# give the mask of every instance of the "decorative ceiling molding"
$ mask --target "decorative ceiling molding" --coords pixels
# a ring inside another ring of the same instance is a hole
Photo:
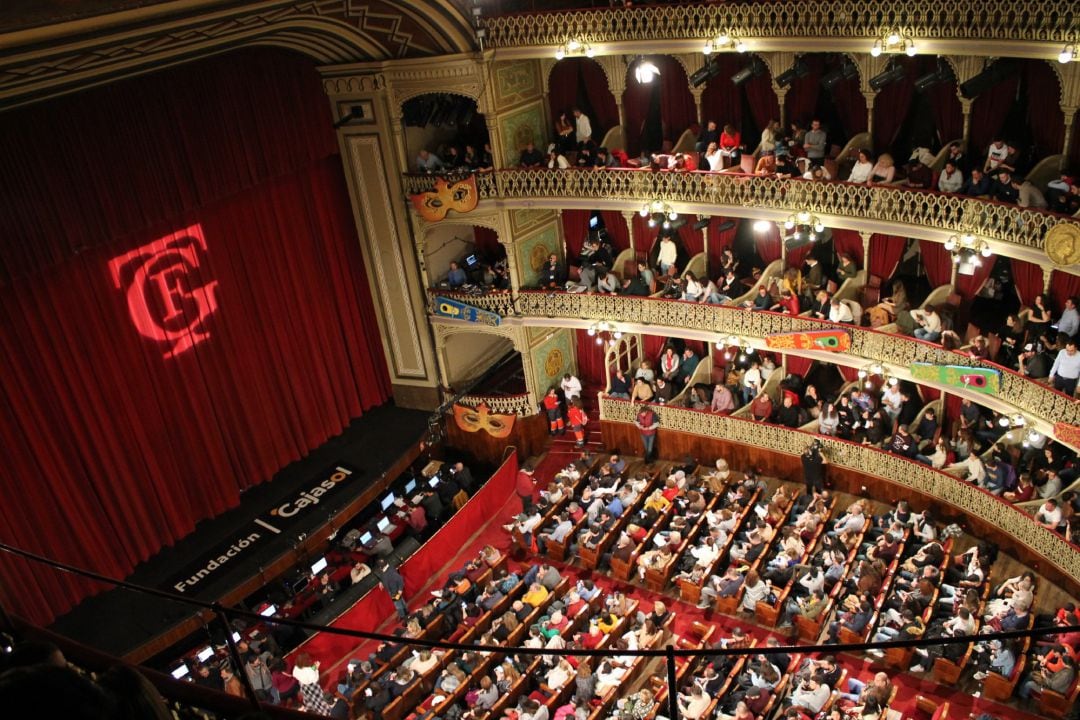
[[[0,110],[115,80],[152,71],[245,46],[260,45],[283,47],[300,52],[323,64],[440,56],[473,51],[473,30],[464,15],[446,0],[337,0],[269,0],[225,7],[226,3],[193,5],[187,13],[178,13],[173,4],[146,8],[140,13],[127,12],[2,35],[0,41],[6,52],[0,62]]]

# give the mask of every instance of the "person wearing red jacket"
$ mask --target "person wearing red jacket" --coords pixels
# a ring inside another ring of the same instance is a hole
[[[551,387],[542,400],[542,405],[547,415],[549,422],[549,435],[565,434],[565,426],[560,405],[560,400],[557,394],[555,387]]]
[[[580,398],[574,398],[568,412],[568,423],[576,439],[576,447],[583,447],[585,444],[585,427],[588,422],[588,417],[582,406]]]

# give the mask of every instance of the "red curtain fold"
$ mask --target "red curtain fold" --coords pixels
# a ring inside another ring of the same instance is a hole
[[[973,100],[971,114],[971,130],[968,145],[968,155],[980,164],[985,156],[986,149],[1003,127],[1008,113],[1005,109],[1011,106],[1016,100],[1019,83],[1019,75],[1012,75],[988,89]],[[1042,104],[1037,104],[1041,108]]]
[[[650,115],[652,104],[658,97],[663,140],[676,143],[683,132],[697,121],[697,110],[685,71],[681,64],[670,55],[648,56],[648,60],[654,63],[660,72],[659,80],[648,84],[637,82],[634,73],[637,63],[631,63],[627,69],[626,89],[623,96],[624,110],[627,122],[626,137],[628,153],[635,156],[641,149],[644,127]],[[661,148],[644,148],[657,153]]]
[[[577,57],[564,59],[555,64],[549,79],[549,107],[553,119],[564,110],[568,115],[575,106],[581,107],[589,115],[594,134],[594,140],[600,144],[605,132],[618,124],[619,119],[616,101],[610,90],[603,70],[594,59]]]
[[[319,74],[309,59],[268,49],[251,49],[116,83],[0,115],[0,156],[4,157],[4,170],[0,175],[0,222],[7,242],[0,242],[0,279],[29,275],[101,244],[165,222],[204,205],[235,194],[266,179],[294,172],[338,151]]]
[[[605,346],[596,342],[596,338],[588,335],[587,331],[578,328],[576,332],[577,347],[577,370],[578,376],[584,386],[606,387],[607,381],[604,364]]]
[[[870,240],[870,249],[869,274],[880,278],[885,281],[891,278],[904,252],[907,242],[906,238],[895,236],[875,233]]]
[[[788,249],[786,253],[786,267],[793,268],[801,268],[806,258],[814,247],[814,243],[809,243],[793,249]]]
[[[566,255],[570,262],[575,262],[579,256],[588,234],[588,226],[590,211],[565,209],[561,213],[564,236],[566,247]]]
[[[786,365],[788,374],[795,375],[802,377],[808,372],[814,361],[812,359],[791,355],[786,355]]]
[[[941,390],[924,385],[920,385],[919,390],[925,403],[933,402],[941,397]]]
[[[918,73],[917,63],[913,59],[897,57],[893,60],[902,64],[906,71],[904,76],[898,80],[889,84],[876,94],[874,101],[873,141],[875,154],[892,151],[890,149],[906,118],[914,95],[914,81]],[[903,158],[895,158],[900,163]]]
[[[830,92],[832,100],[842,123],[847,138],[866,131],[868,127],[868,115],[865,97],[860,90],[859,77],[839,81]]]
[[[486,257],[492,258],[505,257],[505,249],[499,242],[497,232],[491,228],[480,226],[474,226],[474,246],[477,252]]]
[[[658,360],[663,349],[669,340],[668,336],[646,335],[642,335],[644,357],[652,361],[655,369],[658,369]]]
[[[784,101],[785,109],[784,116],[788,125],[794,121],[799,122],[803,128],[808,128],[817,107],[819,96],[822,91],[820,81],[825,65],[823,56],[815,54],[806,54],[799,59],[809,71],[805,76],[795,79],[788,88]]]
[[[762,232],[755,231],[754,236],[756,243],[756,248],[759,256],[766,265],[781,258],[782,252],[782,241],[779,229],[776,223],[770,223],[768,231]]]
[[[1035,298],[1043,292],[1043,273],[1040,265],[1011,258],[1011,271],[1013,282],[1020,300],[1025,305],[1031,306],[1034,302]]]
[[[851,382],[858,379],[859,368],[846,366],[837,364],[836,368],[845,382]]]
[[[1077,113],[1074,118],[1071,135],[1070,147],[1068,150],[1068,166],[1073,167],[1080,165],[1080,113]]]
[[[712,216],[708,230],[708,261],[710,270],[714,279],[718,276],[721,265],[721,256],[724,249],[732,246],[738,229],[739,220],[726,218],[718,216]],[[731,228],[721,231],[718,226],[732,219],[735,223]]]
[[[159,549],[193,531],[196,522],[239,504],[239,492],[263,481],[341,431],[351,419],[390,397],[390,387],[339,158],[330,157],[303,171],[268,182],[175,222],[173,228],[200,227],[206,247],[197,264],[176,264],[193,292],[214,282],[217,309],[206,318],[196,304],[184,303],[176,320],[209,336],[173,358],[163,356],[172,345],[141,336],[124,293],[116,290],[109,263],[133,249],[169,262],[169,244],[188,236],[188,232],[146,231],[122,242],[90,249],[65,264],[0,289],[0,356],[6,371],[0,378],[0,402],[5,418],[0,434],[8,469],[0,486],[9,497],[46,487],[53,498],[29,503],[2,521],[4,539],[31,550],[121,578]],[[0,565],[4,587],[19,588],[18,596],[5,599],[21,612],[42,623],[81,599],[82,586],[60,577],[41,584],[34,573],[8,561]]]
[[[942,244],[922,240],[919,244],[922,263],[931,287],[934,288],[946,285],[950,282],[953,264],[951,253],[945,250]]]
[[[691,258],[696,255],[704,252],[704,236],[702,230],[697,230],[693,226],[697,221],[696,215],[683,215],[679,217],[686,222],[678,229],[678,233],[683,244]]]
[[[1065,300],[1070,297],[1080,296],[1080,276],[1056,270],[1051,273],[1050,291],[1054,307],[1063,309]]]
[[[702,94],[702,122],[715,121],[721,130],[725,124],[731,124],[742,132],[742,95],[738,86],[731,82],[731,76],[740,71],[745,65],[745,59],[738,55],[730,53],[722,53],[715,56],[713,61],[718,63],[719,71],[714,77],[709,79]],[[743,140],[748,149],[752,150],[758,139],[744,136]]]
[[[865,260],[863,256],[863,244],[861,235],[857,231],[833,228],[831,231],[834,245],[837,253],[849,254],[860,268],[865,267]]]
[[[749,80],[743,85],[754,121],[758,128],[765,128],[769,121],[780,118],[780,105],[772,81],[771,74],[767,70],[760,75]],[[760,137],[747,138],[750,144],[756,144]]]
[[[1063,151],[1064,133],[1064,117],[1059,104],[1055,100],[1060,96],[1060,85],[1057,75],[1047,62],[1039,60],[1025,60],[1024,65],[1024,77],[1027,93],[1027,122],[1031,130],[1036,149],[1036,158],[1040,159]]]
[[[993,258],[982,260],[982,264],[974,268],[974,272],[970,275],[962,273],[957,273],[956,286],[955,291],[965,300],[973,300],[993,270],[994,264]]]
[[[939,139],[942,145],[962,138],[963,132],[963,113],[957,93],[957,84],[954,79],[946,82],[938,83],[927,90],[933,110]],[[923,72],[933,72],[936,68],[936,59],[928,58],[935,61],[924,66]]]
[[[612,245],[616,254],[621,251],[630,248],[629,230],[625,220],[621,213],[617,211],[602,211],[600,214]]]
[[[943,393],[944,401],[944,419],[947,421],[954,421],[959,419],[961,408],[961,397],[955,394]]]

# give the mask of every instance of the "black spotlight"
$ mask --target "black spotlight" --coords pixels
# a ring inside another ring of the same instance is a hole
[[[903,78],[907,72],[901,63],[894,62],[881,73],[870,79],[869,84],[873,90],[879,91],[890,84]]]
[[[937,62],[937,68],[932,72],[917,78],[914,84],[915,88],[918,92],[924,92],[935,85],[953,79],[953,74],[950,65],[945,61],[939,58]]]
[[[1018,63],[1013,59],[1006,58],[997,60],[985,67],[983,71],[960,85],[959,88],[961,96],[966,99],[973,99],[979,95],[1017,72],[1019,68]]]
[[[710,79],[719,74],[720,70],[720,64],[719,59],[714,57],[707,62],[704,66],[690,75],[689,80],[692,87],[697,88],[704,84]]]
[[[822,77],[821,83],[824,88],[831,91],[835,86],[843,80],[854,78],[858,76],[858,69],[856,65],[849,61],[845,60],[839,68],[833,70]]]
[[[710,216],[699,216],[699,219],[694,223],[693,228],[695,230],[703,230],[707,228],[710,222]]]
[[[755,57],[750,62],[747,66],[731,77],[732,81],[735,85],[739,85],[753,78],[761,75],[766,71],[766,67],[763,61]]]
[[[810,73],[810,68],[800,56],[795,62],[791,68],[776,77],[776,82],[779,87],[787,87],[797,79],[804,77]]]

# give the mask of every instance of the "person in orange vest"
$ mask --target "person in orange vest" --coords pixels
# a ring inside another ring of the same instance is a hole
[[[580,398],[574,398],[568,410],[568,423],[576,438],[576,447],[583,447],[585,444],[585,427],[589,421],[586,413],[582,406]]]
[[[560,400],[557,394],[556,388],[552,386],[543,398],[542,405],[547,415],[549,422],[549,435],[565,434],[565,426],[560,404]]]

